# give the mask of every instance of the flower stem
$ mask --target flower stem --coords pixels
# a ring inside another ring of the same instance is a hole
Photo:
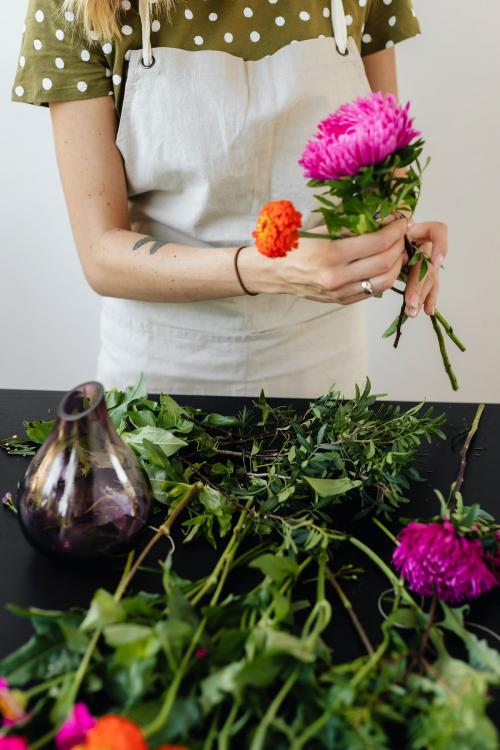
[[[431,315],[431,321],[437,337],[443,363],[453,389],[455,392],[459,388],[457,379],[450,362],[446,348],[443,335],[438,323],[435,315]]]
[[[437,320],[441,325],[449,337],[462,352],[466,352],[466,347],[456,335],[453,328],[443,316],[441,312],[437,308],[434,313]]]
[[[182,681],[188,669],[196,649],[207,624],[207,619],[205,616],[200,622],[191,640],[172,682],[165,695],[163,704],[156,718],[143,729],[144,737],[149,738],[158,732],[167,724]],[[221,574],[217,587],[210,601],[210,606],[214,606],[218,600],[238,547],[241,541],[241,533],[249,511],[245,508],[241,513],[230,540],[216,566],[217,574]],[[213,587],[213,574],[207,579]],[[199,594],[193,599],[193,603],[200,599]],[[247,503],[247,507],[253,502],[253,497]]]
[[[132,554],[129,555],[122,577],[116,589],[114,596],[114,601],[119,602],[126,590],[145,558],[159,541],[165,536],[169,536],[171,530],[174,523],[180,514],[185,508],[195,493],[199,488],[201,484],[197,483],[189,488],[184,496],[141,553],[132,567],[131,563],[132,559]],[[73,704],[75,701],[79,690],[103,630],[103,626],[99,626],[95,631],[88,645],[75,676],[69,691],[71,698],[66,700]]]
[[[326,577],[338,595],[360,639],[368,653],[368,654],[373,655],[374,651],[373,647],[362,624],[352,606],[352,604],[341,587],[334,573],[327,567],[326,570]]]
[[[218,750],[228,750],[230,747],[230,743],[231,731],[239,709],[242,703],[238,700],[234,700],[234,701],[228,716],[219,734],[218,745]]]
[[[250,750],[262,750],[265,742],[267,731],[269,727],[286,697],[292,688],[298,677],[300,668],[297,666],[290,674],[277,694],[269,706],[263,718],[259,724],[250,746]]]
[[[464,481],[468,452],[472,441],[478,429],[481,418],[485,408],[485,404],[479,404],[475,416],[468,434],[467,435],[464,445],[460,453],[460,463],[459,472],[454,490],[456,493],[460,492]]]

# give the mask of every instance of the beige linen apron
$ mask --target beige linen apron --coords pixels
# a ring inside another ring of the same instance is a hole
[[[248,61],[223,51],[150,48],[149,0],[140,0],[144,34],[143,49],[132,52],[117,140],[128,178],[131,224],[135,231],[158,237],[165,241],[200,247],[254,245],[252,235],[261,207],[270,200],[290,199],[303,214],[303,226],[309,229],[324,223],[320,214],[311,213],[317,204],[298,161],[307,140],[315,133],[317,122],[346,102],[370,91],[360,54],[347,29],[341,0],[332,0],[331,17],[335,36],[292,42],[259,60]],[[262,388],[268,396],[313,398],[325,393],[333,383],[348,397],[367,375],[367,350],[363,304],[345,306],[311,301],[291,295],[264,294],[198,302],[156,303],[114,298],[102,299],[101,338],[97,377],[108,387],[124,387],[134,382],[142,370],[149,392],[257,396]]]

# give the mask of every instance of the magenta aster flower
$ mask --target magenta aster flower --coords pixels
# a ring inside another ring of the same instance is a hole
[[[10,736],[12,737],[6,737],[0,738],[0,750],[30,750],[27,742],[24,738],[20,737]]]
[[[472,599],[488,591],[498,585],[497,577],[486,564],[481,543],[478,539],[471,540],[458,535],[449,520],[427,524],[412,521],[398,535],[399,546],[394,550],[393,563],[413,592],[424,595],[435,594],[446,603],[455,604]]]
[[[308,142],[298,163],[305,168],[305,177],[320,180],[337,180],[343,177],[357,174],[362,167],[378,164],[391,154],[409,144],[420,133],[413,128],[413,121],[409,114],[409,102],[404,106],[400,106],[393,95],[376,92],[367,97],[358,97],[354,102],[345,104],[318,124],[318,131],[314,139]]]
[[[83,743],[89,731],[94,727],[96,720],[90,713],[86,705],[82,703],[75,704],[69,717],[61,727],[56,736],[55,742],[57,750],[69,750]]]

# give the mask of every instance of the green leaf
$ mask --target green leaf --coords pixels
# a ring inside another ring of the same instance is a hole
[[[104,589],[98,589],[94,595],[88,612],[81,626],[82,630],[89,631],[112,624],[122,622],[125,618],[125,613],[122,604],[115,601],[114,596]]]
[[[295,578],[299,572],[299,567],[296,561],[289,557],[282,557],[271,554],[264,554],[253,560],[248,566],[259,569],[265,575],[279,585],[289,578]]]
[[[346,477],[335,479],[321,479],[305,476],[302,476],[320,497],[331,497],[345,494],[358,487],[362,486],[363,482],[360,480],[353,480]]]
[[[147,626],[130,623],[120,623],[107,626],[104,630],[104,637],[108,645],[115,648],[149,638],[152,633],[152,629]]]
[[[43,444],[46,439],[51,432],[55,424],[55,420],[50,420],[46,422],[36,421],[30,422],[24,421],[23,424],[27,435],[34,443]]]
[[[167,457],[171,456],[178,452],[180,448],[185,447],[188,443],[171,432],[158,427],[146,426],[130,432],[122,434],[123,439],[130,445],[134,446],[142,450],[143,455],[147,455],[147,449],[143,444],[144,439],[154,444],[157,448],[161,449]]]

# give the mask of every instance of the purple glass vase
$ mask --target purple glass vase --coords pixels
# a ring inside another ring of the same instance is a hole
[[[21,484],[18,497],[19,518],[25,535],[34,546],[46,552],[75,557],[95,557],[125,550],[148,521],[152,503],[149,483],[135,455],[117,434],[106,408],[103,386],[97,382],[87,382],[76,387],[65,395],[58,407],[54,428],[31,462]]]

